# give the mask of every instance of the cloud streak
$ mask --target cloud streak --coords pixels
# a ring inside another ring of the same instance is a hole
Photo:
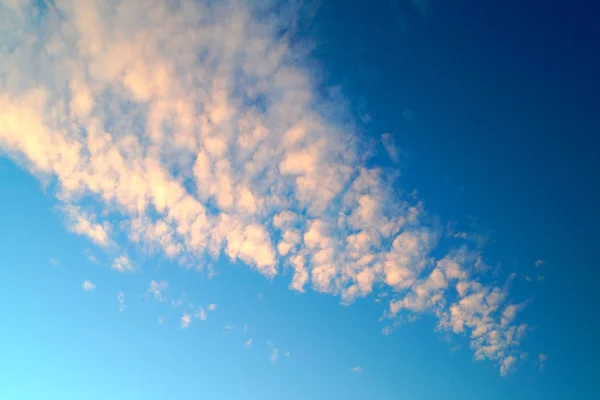
[[[243,263],[269,279],[280,273],[291,274],[290,289],[299,292],[313,290],[339,296],[345,304],[382,288],[392,291],[387,316],[394,319],[404,313],[437,315],[440,329],[468,335],[476,358],[496,360],[503,373],[512,368],[526,324],[515,325],[516,310],[509,311],[507,287],[485,286],[477,275],[480,254],[463,243],[437,260],[432,254],[441,242],[440,231],[417,199],[399,196],[391,180],[359,151],[365,144],[347,121],[345,107],[320,94],[319,85],[290,39],[289,22],[266,6],[250,6],[243,2],[178,1],[171,5],[155,0],[88,2],[62,0],[40,7],[17,2],[0,6],[0,148],[14,160],[51,187],[61,205],[68,229],[87,238],[113,256],[112,268],[122,273],[135,270],[122,249],[128,244],[148,252],[158,252],[188,269],[224,255],[234,262]],[[161,302],[166,284],[152,281],[148,292]],[[193,316],[184,313],[180,326],[188,328]],[[38,7],[36,15],[25,7]]]

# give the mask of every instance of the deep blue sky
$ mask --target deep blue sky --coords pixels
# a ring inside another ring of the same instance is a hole
[[[313,88],[292,82],[316,97],[329,93],[329,107],[315,112],[335,128],[316,122],[319,137],[328,139],[327,155],[356,173],[363,160],[340,161],[345,153],[361,155],[362,149],[343,148],[343,143],[368,143],[373,155],[366,162],[369,167],[382,167],[384,183],[389,176],[400,201],[422,200],[425,211],[418,224],[445,236],[431,257],[442,258],[453,246],[452,232],[466,232],[480,241],[466,241],[492,268],[473,279],[500,289],[514,272],[507,304],[525,304],[516,321],[528,324],[528,333],[514,351],[517,368],[499,376],[502,356],[474,362],[468,333],[456,335],[438,328],[434,307],[389,318],[389,301],[406,295],[405,288],[390,288],[379,280],[372,293],[343,306],[338,292],[306,283],[304,294],[290,288],[293,273],[280,253],[275,277],[253,266],[264,252],[253,242],[254,255],[233,257],[222,250],[216,258],[191,252],[203,271],[187,270],[166,255],[165,243],[131,242],[129,222],[136,216],[113,198],[106,202],[85,183],[77,183],[89,197],[63,199],[57,179],[64,165],[57,163],[45,171],[40,160],[66,151],[46,141],[43,153],[28,152],[24,138],[40,143],[45,136],[28,123],[40,114],[18,114],[39,103],[16,100],[36,87],[49,88],[49,103],[73,107],[83,80],[92,90],[91,114],[104,118],[111,96],[127,101],[136,116],[119,109],[102,120],[109,136],[142,131],[143,147],[154,140],[145,130],[147,106],[162,95],[155,87],[153,97],[145,98],[126,77],[114,78],[123,91],[104,82],[90,66],[84,79],[62,71],[61,56],[81,66],[97,32],[85,33],[93,14],[109,31],[146,30],[146,20],[112,18],[105,10],[82,14],[66,6],[53,15],[46,7],[39,18],[22,17],[7,5],[0,8],[0,23],[9,27],[0,46],[0,89],[0,145],[0,359],[0,398],[14,399],[350,399],[596,399],[600,393],[598,301],[595,294],[600,277],[596,255],[600,159],[600,55],[599,8],[590,2],[473,0],[327,1],[299,6],[290,59],[324,86]],[[94,126],[73,108],[64,116],[56,109],[39,119],[56,138],[81,128],[83,149]],[[212,70],[178,55],[188,49],[173,37],[160,37],[175,50],[162,59],[142,52],[136,55],[147,66],[176,58],[180,69],[171,73],[173,88],[187,72],[211,76]],[[47,46],[68,39],[71,31],[58,32],[54,18],[67,20],[81,36],[77,54],[39,55],[39,46],[29,47],[24,31]],[[105,222],[111,239],[99,240],[83,228],[79,236],[64,204],[81,206],[81,218]],[[162,163],[174,170],[192,169],[180,148],[169,154],[178,126],[170,120]],[[257,218],[276,242],[282,237],[270,224],[278,205],[269,205]],[[304,244],[311,220],[328,217],[301,207],[297,213]],[[264,92],[258,108],[275,107],[269,96],[294,91],[280,86]],[[384,150],[382,134],[388,132],[400,155],[396,163]],[[143,231],[151,231],[153,221],[163,217],[156,204],[149,207]],[[131,260],[133,272],[115,270],[114,260],[124,254]],[[332,184],[318,163],[318,194]],[[256,48],[249,32],[236,44],[245,50]],[[153,282],[168,282],[159,299],[149,289]],[[232,30],[226,23],[213,42],[225,42]],[[218,194],[225,191],[220,185],[208,204],[219,214]],[[267,114],[260,116],[271,133],[280,128]],[[107,52],[100,55],[104,70],[117,63]],[[224,138],[233,125],[219,124],[214,114],[210,116]],[[334,231],[333,242],[342,247],[347,232]],[[175,90],[167,99],[170,104],[187,97]],[[84,170],[94,164],[87,158],[72,168]],[[195,95],[214,86],[185,87]],[[160,184],[156,174],[145,178],[151,188]],[[206,322],[194,316],[200,305],[207,314]],[[299,189],[287,185],[285,195],[293,198]],[[382,201],[390,210],[398,199],[385,197]],[[136,186],[113,176],[115,186]],[[270,185],[275,188],[288,177],[281,174]],[[193,143],[187,145],[195,161],[198,151]],[[446,301],[452,304],[457,295],[449,289]],[[432,261],[423,268],[424,279],[434,266]],[[237,165],[237,146],[228,160]],[[123,292],[125,308],[120,309],[118,293]],[[272,147],[270,158],[285,157]],[[267,52],[258,56],[257,66],[269,56]],[[185,314],[192,316],[189,327],[182,322]],[[135,159],[123,143],[120,151]],[[137,172],[128,164],[125,176]],[[198,188],[211,184],[198,178]],[[235,175],[234,184],[247,182]],[[381,332],[395,324],[390,335]],[[178,243],[188,243],[184,233]]]

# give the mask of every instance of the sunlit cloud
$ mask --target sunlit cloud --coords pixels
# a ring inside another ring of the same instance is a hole
[[[245,265],[270,279],[279,274],[289,275],[289,289],[299,293],[311,290],[338,296],[345,305],[383,289],[390,292],[385,316],[393,321],[405,314],[435,315],[439,329],[468,336],[476,359],[495,360],[504,375],[514,367],[521,339],[528,327],[518,321],[507,287],[488,285],[480,275],[481,250],[461,241],[440,257],[432,255],[445,238],[418,198],[400,195],[392,178],[370,161],[364,140],[348,120],[346,106],[321,94],[317,79],[297,56],[299,43],[280,33],[289,21],[263,2],[182,1],[172,4],[155,0],[116,1],[110,3],[66,0],[47,4],[35,14],[23,8],[35,6],[17,2],[2,6],[3,36],[0,41],[0,149],[50,187],[63,211],[66,229],[83,236],[109,255],[114,271],[130,272],[144,267],[133,264],[123,250],[129,246],[151,254],[158,253],[183,267],[199,269],[222,256]],[[167,283],[151,281],[148,294],[164,302]],[[381,137],[393,161],[399,153],[388,134]],[[181,328],[190,326],[192,314],[181,316]],[[217,272],[207,267],[206,274],[212,276]],[[271,358],[277,360],[278,351],[272,351]]]
[[[96,286],[90,281],[89,280],[85,280],[82,285],[82,289],[85,291],[92,291],[94,290]]]

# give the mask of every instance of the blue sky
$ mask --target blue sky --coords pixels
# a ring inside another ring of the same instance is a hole
[[[0,1],[0,282],[0,398],[15,399],[442,399],[594,399],[599,393],[595,253],[599,121],[597,117],[600,61],[594,53],[600,37],[591,8],[562,2],[458,1],[327,2],[306,4],[184,1],[170,4],[148,0],[102,3]]]

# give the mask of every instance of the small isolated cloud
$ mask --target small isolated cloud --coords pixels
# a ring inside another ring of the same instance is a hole
[[[189,313],[184,313],[181,318],[180,320],[180,324],[181,328],[187,328],[190,326],[192,319]]]
[[[414,117],[414,112],[410,109],[404,109],[402,113],[402,116],[404,120],[409,121],[413,119]]]
[[[290,351],[286,351],[283,355],[285,356],[283,357],[288,357],[292,354],[291,353]]]
[[[547,354],[541,353],[538,357],[538,368],[540,372],[543,372],[545,369],[546,363],[548,359],[548,355]]]
[[[159,316],[157,319],[157,323],[160,325],[162,325],[164,322],[165,321],[163,316]]]
[[[168,281],[163,280],[159,281],[151,280],[148,288],[147,293],[153,296],[156,301],[163,302],[165,299],[164,292],[168,289],[169,285]]]
[[[277,348],[273,347],[272,347],[270,356],[269,358],[271,363],[274,364],[277,362],[279,355],[279,351]]]
[[[223,330],[223,334],[227,334],[233,330],[234,328],[234,326],[232,324],[228,323],[224,326]]]
[[[502,360],[500,367],[500,374],[501,376],[505,376],[509,374],[513,370],[517,360],[516,357],[512,356],[508,356]]]
[[[214,304],[210,304],[207,306],[207,310],[210,311],[215,311],[217,308],[217,304],[212,303]]]
[[[89,261],[95,264],[99,264],[99,260],[91,249],[85,249],[83,252],[83,253]]]
[[[194,316],[202,321],[206,321],[207,319],[207,314],[204,308],[203,307],[199,307],[197,311],[195,312]]]
[[[125,295],[123,291],[120,291],[117,295],[117,299],[119,303],[119,311],[124,311],[125,307],[126,309],[125,302]]]
[[[381,141],[383,145],[385,150],[390,158],[394,162],[399,162],[400,158],[399,150],[395,143],[395,142],[390,133],[385,133],[381,135]]]
[[[540,267],[546,265],[547,262],[544,260],[543,260],[540,259],[535,261],[535,267],[539,268]]]
[[[52,257],[50,257],[48,261],[50,264],[54,266],[57,266],[61,263],[58,260]]]
[[[382,329],[382,334],[386,336],[390,335],[392,333],[393,329],[392,327],[388,326],[387,326]]]
[[[362,373],[364,371],[361,367],[357,365],[357,366],[354,367],[350,369],[351,372],[356,373]]]
[[[246,324],[244,324],[243,328],[244,332],[247,332],[248,330],[248,325]]]
[[[247,348],[251,347],[253,343],[253,339],[251,338],[249,339],[244,343],[244,347]]]
[[[90,281],[89,280],[85,280],[82,285],[83,290],[86,291],[90,291],[94,290],[96,286]]]
[[[133,266],[127,255],[121,255],[113,261],[112,268],[113,269],[119,272],[130,272],[134,270]]]

